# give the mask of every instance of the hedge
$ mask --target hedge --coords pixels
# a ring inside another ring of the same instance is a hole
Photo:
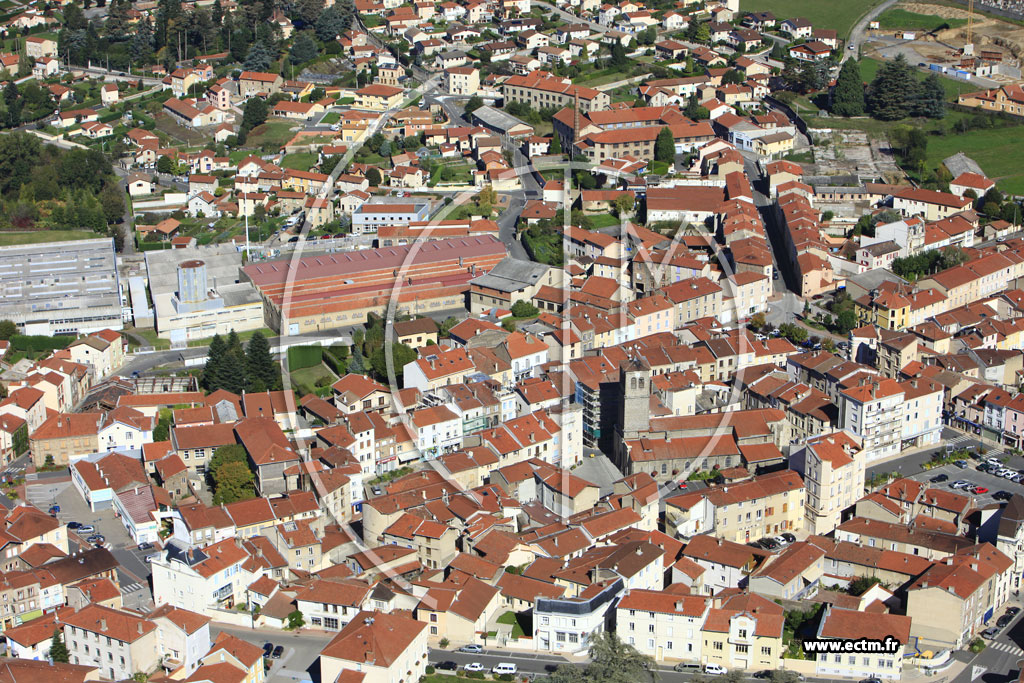
[[[340,359],[330,349],[324,349],[322,356],[323,361],[333,372],[339,376],[346,374],[347,361]]]
[[[9,341],[12,349],[15,351],[28,352],[36,352],[51,351],[65,348],[73,342],[77,338],[74,336],[59,335],[55,336],[33,335],[12,335]]]
[[[316,366],[323,361],[323,350],[321,346],[297,346],[288,349],[288,366],[290,371]]]

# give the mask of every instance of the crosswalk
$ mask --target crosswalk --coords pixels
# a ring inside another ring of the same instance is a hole
[[[1012,654],[1016,656],[1024,655],[1024,650],[1011,643],[1003,642],[990,642],[989,647],[998,651]]]
[[[142,584],[137,582],[133,582],[122,587],[122,594],[128,594],[142,589],[143,588]]]
[[[975,440],[966,435],[960,435],[953,439],[948,440],[945,442],[952,445],[955,447],[968,444]]]

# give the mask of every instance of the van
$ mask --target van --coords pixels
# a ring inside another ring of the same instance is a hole
[[[514,675],[517,673],[517,665],[513,663],[499,663],[493,667],[491,672],[495,675],[507,674]]]
[[[708,675],[724,675],[728,673],[728,670],[724,667],[716,663],[707,663],[704,668],[704,673]]]

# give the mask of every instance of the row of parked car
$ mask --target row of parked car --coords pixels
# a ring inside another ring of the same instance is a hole
[[[996,637],[1000,632],[1004,628],[1012,622],[1016,615],[1020,612],[1020,608],[1016,607],[1009,607],[1004,614],[997,619],[995,626],[988,628],[981,632],[981,636],[986,639],[991,639]]]
[[[1000,461],[994,458],[991,458],[977,465],[977,470],[1007,479],[1016,483],[1024,483],[1024,472],[1007,467]]]
[[[785,532],[781,534],[773,537],[766,537],[756,541],[750,542],[746,545],[764,550],[775,551],[788,546],[796,541],[796,537],[791,533]]]

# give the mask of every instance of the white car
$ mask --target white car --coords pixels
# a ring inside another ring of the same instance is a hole
[[[477,662],[473,662],[464,666],[464,670],[468,672],[484,671],[484,667],[481,663]]]
[[[773,540],[781,546],[785,547],[790,544],[782,535],[773,537]]]
[[[704,668],[704,673],[708,675],[726,675],[728,672],[727,668],[715,663],[707,663]]]
[[[960,480],[950,484],[951,488],[956,489],[961,489],[971,485],[971,483],[967,481]]]
[[[513,663],[499,663],[492,668],[491,673],[495,675],[507,674],[514,675],[517,673],[517,665]]]

